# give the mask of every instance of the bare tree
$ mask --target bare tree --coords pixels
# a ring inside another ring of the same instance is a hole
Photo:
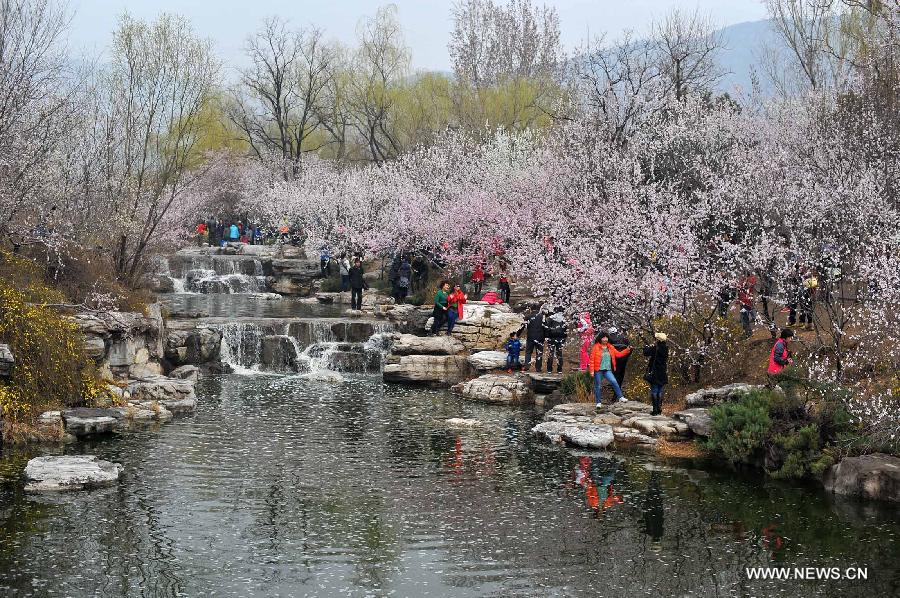
[[[543,5],[539,7],[532,4],[531,0],[511,0],[504,6],[489,0],[461,0],[453,6],[454,27],[448,46],[457,79],[477,87],[494,85],[505,80],[519,78],[554,78],[558,75],[562,56],[559,18],[555,9]]]
[[[103,232],[112,242],[111,250],[117,270],[130,278],[139,272],[147,246],[162,232],[159,228],[169,211],[187,187],[198,158],[195,150],[200,124],[200,114],[217,80],[218,64],[212,53],[211,42],[196,37],[188,21],[182,17],[164,14],[151,24],[124,15],[115,34],[109,65],[99,76],[97,90],[99,96],[93,123],[88,131],[96,155],[92,162],[100,181],[93,191],[108,210]]]
[[[359,135],[370,159],[379,162],[395,157],[402,149],[398,138],[393,129],[394,105],[393,89],[406,77],[409,68],[410,54],[405,44],[401,28],[396,16],[396,6],[389,5],[379,9],[374,17],[363,19],[358,28],[359,45],[354,56],[347,97],[351,118],[351,124]]]
[[[50,0],[0,0],[0,215],[0,235],[21,242],[29,238],[46,239],[54,223],[56,189],[54,179],[56,172],[53,159],[75,122],[68,93],[71,82],[66,71],[62,41],[69,19],[66,8]],[[36,225],[37,236],[30,234]]]
[[[834,9],[835,0],[766,0],[767,9],[773,26],[786,45],[791,57],[790,62],[795,65],[804,87],[816,90],[828,85],[835,78],[834,63],[829,55],[829,49],[833,43],[831,38],[838,19]],[[790,80],[786,81],[781,77],[784,65],[778,63],[777,56],[773,54],[770,67],[772,77],[785,92],[790,92]]]
[[[319,150],[326,141],[319,134],[329,89],[335,75],[336,50],[324,41],[322,31],[314,28],[291,31],[283,19],[273,18],[266,21],[262,29],[247,41],[246,52],[253,65],[242,72],[240,87],[234,91],[230,117],[258,156],[275,155],[289,166],[285,175],[296,174],[301,166],[301,158],[305,152]]]
[[[629,32],[615,44],[607,45],[601,37],[587,44],[577,52],[573,64],[574,85],[577,97],[581,98],[582,109],[586,110],[607,133],[608,137],[619,142],[623,142],[639,124],[641,119],[657,109],[658,100],[665,95],[652,40],[635,41]]]
[[[676,98],[680,100],[693,91],[709,91],[724,74],[716,62],[717,54],[724,46],[722,32],[718,30],[710,17],[703,15],[698,11],[688,14],[674,10],[653,25],[653,41],[660,74],[668,83],[669,88]]]

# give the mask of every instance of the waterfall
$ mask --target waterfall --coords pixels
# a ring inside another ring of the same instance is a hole
[[[221,326],[222,338],[220,349],[220,358],[222,362],[228,364],[235,373],[248,374],[258,373],[262,348],[262,340],[263,332],[259,326],[253,323],[229,323]]]

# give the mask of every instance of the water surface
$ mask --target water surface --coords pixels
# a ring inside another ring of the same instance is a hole
[[[198,413],[158,428],[68,447],[67,452],[96,454],[125,465],[125,476],[115,488],[54,496],[25,496],[20,475],[26,459],[41,451],[7,452],[0,460],[0,596],[484,596],[891,596],[900,593],[897,508],[828,498],[819,488],[790,485],[704,466],[654,461],[651,457],[572,452],[537,442],[527,433],[539,414],[462,402],[447,393],[383,385],[377,377],[349,377],[337,386],[293,376],[231,376],[202,379]],[[745,566],[868,566],[868,582],[749,582]],[[467,416],[484,422],[480,428],[454,430],[443,420]]]

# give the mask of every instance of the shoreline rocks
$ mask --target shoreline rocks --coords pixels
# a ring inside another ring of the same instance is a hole
[[[835,494],[900,503],[900,458],[882,453],[875,453],[856,457],[848,457],[826,470],[822,481],[827,491]]]
[[[685,398],[685,404],[689,407],[709,407],[723,402],[736,400],[750,392],[757,389],[762,388],[762,386],[743,383],[735,383],[724,386],[715,388],[705,388],[689,394]]]
[[[533,398],[533,392],[527,378],[519,375],[497,374],[485,374],[471,380],[453,386],[452,391],[466,399],[490,403],[509,404],[527,401]]]
[[[25,475],[28,481],[25,487],[26,492],[54,492],[80,490],[114,485],[124,468],[121,464],[100,460],[95,455],[81,455],[79,456],[58,456],[38,457],[30,460],[25,469]]]
[[[604,406],[598,411],[592,403],[565,403],[552,408],[545,415],[545,420],[533,428],[532,432],[551,441],[593,450],[615,446],[634,446],[640,448],[654,448],[658,438],[678,439],[691,437],[691,432],[688,423],[664,416],[650,416],[651,406],[637,401],[629,401]]]

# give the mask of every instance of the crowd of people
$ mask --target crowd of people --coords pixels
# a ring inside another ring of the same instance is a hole
[[[196,241],[199,246],[208,245],[212,247],[220,247],[230,242],[257,245],[270,244],[278,242],[301,246],[304,238],[301,231],[295,230],[284,222],[276,229],[258,224],[253,224],[248,221],[236,219],[210,218],[204,221],[198,221],[195,227]]]

